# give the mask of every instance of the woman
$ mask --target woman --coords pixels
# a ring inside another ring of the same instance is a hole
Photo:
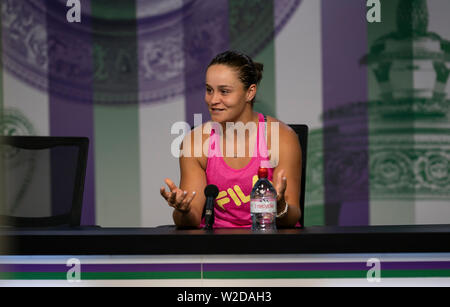
[[[173,218],[176,225],[198,227],[202,225],[202,215],[205,202],[204,189],[208,184],[216,184],[220,191],[215,203],[215,227],[251,227],[250,204],[249,197],[259,166],[270,162],[274,167],[270,169],[268,179],[272,181],[277,193],[277,227],[294,227],[299,220],[301,214],[299,203],[301,172],[301,150],[296,133],[288,126],[274,118],[253,111],[253,106],[259,82],[262,78],[263,64],[254,63],[250,57],[235,51],[227,51],[216,56],[208,66],[206,74],[206,85],[205,98],[212,120],[196,128],[185,137],[181,146],[182,154],[180,158],[181,178],[179,188],[169,179],[164,179],[170,191],[162,187],[160,192],[170,206],[174,208]],[[244,134],[234,129],[239,126],[251,127],[253,123],[257,129],[248,129]],[[272,144],[279,144],[279,150],[271,150]],[[241,154],[244,146],[245,154]]]

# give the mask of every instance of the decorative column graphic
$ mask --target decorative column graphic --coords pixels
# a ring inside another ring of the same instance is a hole
[[[0,214],[8,215],[17,212],[21,207],[26,194],[36,177],[36,156],[34,152],[28,151],[21,151],[10,146],[0,146],[1,161],[2,165],[1,167],[2,183],[2,204],[0,207]],[[29,119],[18,109],[10,107],[3,107],[2,116],[0,123],[0,131],[3,136],[27,136],[36,134],[35,129]]]
[[[373,44],[369,54],[362,58],[361,63],[369,66],[379,86],[378,99],[369,103],[370,125],[370,184],[371,206],[371,224],[383,224],[394,223],[402,224],[447,223],[450,211],[450,140],[449,101],[445,90],[448,82],[450,63],[450,43],[438,34],[428,31],[429,17],[427,0],[400,1],[397,6],[396,30],[380,37]]]
[[[428,31],[429,18],[428,5],[425,0],[400,0],[383,3],[383,24],[367,26],[371,50],[359,60],[361,65],[369,68],[368,100],[348,103],[323,113],[324,129],[311,132],[308,156],[306,216],[305,221],[320,224],[323,213],[323,224],[343,224],[344,216],[347,221],[352,212],[342,212],[343,204],[355,199],[367,183],[369,188],[369,224],[402,224],[447,223],[450,210],[450,130],[449,109],[450,103],[446,90],[450,69],[450,42],[435,33]],[[336,199],[333,204],[321,199],[321,188],[326,180],[330,196]],[[368,120],[368,131],[353,129]],[[324,149],[316,143],[324,137]],[[367,167],[369,176],[367,182],[363,171]],[[327,209],[334,208],[327,220]],[[364,145],[368,133],[368,148]],[[370,40],[375,34],[379,34],[371,43]],[[389,10],[397,13],[389,16]],[[390,32],[383,31],[392,26]]]

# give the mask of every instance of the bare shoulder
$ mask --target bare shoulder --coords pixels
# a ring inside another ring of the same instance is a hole
[[[271,153],[270,158],[272,165],[280,167],[283,169],[300,169],[299,165],[301,161],[302,154],[299,140],[295,131],[287,124],[275,118],[269,116],[267,117],[268,127],[268,147]]]
[[[296,133],[290,126],[283,122],[273,117],[269,116],[267,116],[268,127],[268,131],[269,137],[272,137],[271,133],[277,131],[277,129],[272,128],[272,125],[277,126],[278,126],[278,129],[280,145],[283,144],[295,145],[299,144],[298,137]]]
[[[187,133],[184,137],[181,147],[182,152],[181,156],[183,159],[188,158],[193,158],[198,161],[202,168],[206,168],[207,154],[205,150],[204,144],[208,143],[211,130],[211,122],[206,122],[196,127]]]
[[[210,129],[211,125],[210,122],[207,122],[194,128],[187,133],[186,134],[183,139],[182,144],[182,148],[188,147],[193,150],[201,148],[204,143],[208,138],[210,134],[211,128]]]

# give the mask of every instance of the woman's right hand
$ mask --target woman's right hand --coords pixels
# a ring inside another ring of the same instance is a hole
[[[173,183],[174,182],[167,178],[166,177],[165,182],[171,191],[166,191],[164,187],[161,187],[160,192],[161,194],[168,203],[168,205],[181,212],[182,213],[188,213],[191,208],[191,202],[194,198],[197,192],[193,191],[189,197],[188,192],[180,189]]]

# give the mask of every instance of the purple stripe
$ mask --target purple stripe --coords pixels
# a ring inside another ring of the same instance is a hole
[[[205,271],[303,271],[326,270],[361,270],[365,269],[365,263],[239,263],[231,264],[217,263],[215,264],[204,264],[203,269]]]
[[[324,131],[323,136],[324,148],[325,224],[330,225],[369,225],[368,132],[368,122],[367,109],[368,91],[367,68],[359,64],[359,60],[367,53],[367,27],[365,17],[367,8],[365,2],[357,0],[347,1],[323,0],[321,10],[322,32],[323,92]],[[349,117],[356,110],[357,115]],[[362,107],[356,104],[362,102]]]
[[[201,271],[201,265],[199,262],[198,264],[194,263],[195,264],[100,264],[96,265],[92,264],[82,265],[82,271],[85,272],[184,272]]]
[[[203,264],[203,271],[282,271],[318,271],[325,270],[323,271],[331,270],[366,270],[370,269],[365,262],[356,263],[354,262],[339,262],[335,263],[225,263]],[[439,269],[450,269],[450,261],[437,261],[435,262],[380,262],[381,270],[416,270]]]
[[[67,7],[58,1],[46,1],[47,13],[47,27],[46,25],[48,52],[48,81],[50,124],[50,136],[81,136],[90,138],[88,161],[85,182],[82,216],[81,224],[95,224],[94,153],[93,107],[92,103],[76,103],[72,100],[70,91],[92,92],[92,82],[94,71],[92,60],[93,56],[81,57],[84,62],[79,64],[81,54],[92,54],[92,40],[90,28],[90,21],[87,17],[83,19],[81,24],[66,22]],[[90,0],[82,2],[82,10],[87,13],[90,9]],[[65,81],[67,90],[63,94],[60,90],[61,86]],[[92,71],[79,71],[79,67],[90,67]],[[81,88],[74,88],[72,83],[75,79]]]
[[[81,272],[197,272],[201,272],[201,264],[197,263],[189,264],[82,264],[81,262],[80,269]],[[66,272],[73,266],[67,266],[64,264],[12,264],[10,265],[0,265],[0,272]]]
[[[228,0],[216,0],[214,1],[200,1],[193,11],[191,6],[186,6],[184,10],[183,29],[184,60],[185,64],[184,68],[185,94],[185,110],[186,122],[193,126],[193,114],[202,114],[203,122],[210,120],[209,112],[204,99],[205,89],[205,77],[206,67],[215,55],[229,48],[228,2]]]
[[[388,262],[384,263],[382,261],[380,265],[382,270],[422,270],[445,269],[450,269],[450,261],[438,261],[434,262]]]
[[[365,262],[347,262],[319,263],[314,263],[208,263],[203,265],[203,271],[207,272],[222,271],[325,271],[344,270],[348,271],[357,270],[366,270],[370,269]],[[166,264],[81,264],[81,272],[182,272],[194,272],[202,270],[200,263],[174,264]],[[450,270],[450,261],[425,261],[421,262],[381,262],[380,266],[382,270]],[[2,264],[0,267],[0,272],[66,272],[71,268],[63,264]]]

